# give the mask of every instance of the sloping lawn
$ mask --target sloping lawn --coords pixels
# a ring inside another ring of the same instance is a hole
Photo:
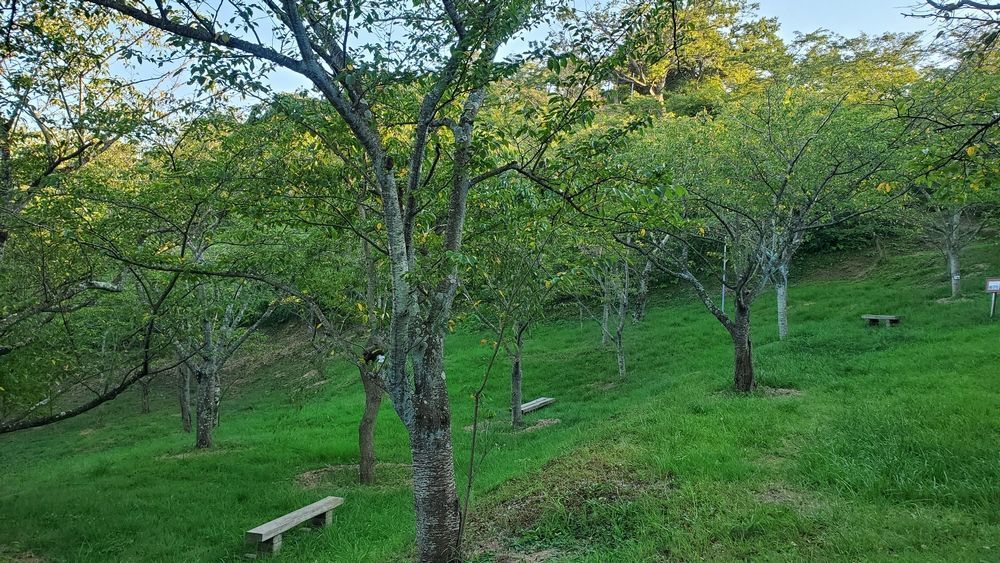
[[[652,308],[646,321],[627,329],[629,378],[619,381],[613,353],[600,349],[597,326],[576,320],[552,320],[531,332],[525,358],[525,397],[553,396],[557,404],[527,416],[528,425],[546,418],[546,426],[514,433],[507,426],[507,365],[498,365],[488,386],[473,501],[475,512],[467,541],[470,557],[486,561],[522,555],[543,559],[595,561],[678,560],[884,560],[997,561],[1000,556],[1000,322],[989,322],[982,278],[1000,274],[1000,246],[983,245],[965,255],[967,300],[948,302],[942,259],[933,253],[916,253],[873,266],[863,277],[825,275],[815,265],[790,291],[791,339],[777,342],[773,295],[764,296],[754,309],[756,364],[761,387],[752,397],[728,392],[732,360],[729,336],[701,306],[686,297],[668,298]],[[241,561],[250,550],[241,543],[243,531],[329,494],[347,498],[328,529],[287,533],[280,561],[384,561],[410,558],[413,530],[405,432],[386,401],[378,425],[379,485],[366,488],[355,485],[356,425],[363,397],[355,373],[339,364],[328,364],[323,375],[307,379],[311,360],[294,354],[260,367],[253,385],[236,390],[225,400],[215,451],[193,452],[193,437],[180,432],[171,383],[163,381],[153,414],[139,415],[137,396],[127,396],[96,411],[61,424],[0,437],[0,561],[30,554],[48,561]],[[463,492],[470,440],[471,396],[480,380],[490,348],[468,327],[449,338],[446,370],[452,391],[457,468]],[[904,315],[899,328],[867,328],[858,317],[869,312]]]

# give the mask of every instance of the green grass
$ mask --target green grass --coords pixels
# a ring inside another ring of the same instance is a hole
[[[538,554],[573,561],[695,560],[827,560],[1000,561],[1000,321],[989,323],[981,280],[1000,269],[1000,246],[983,245],[964,256],[968,300],[938,302],[948,292],[940,256],[917,252],[870,268],[855,256],[829,258],[798,268],[805,273],[790,291],[791,340],[777,342],[772,295],[763,296],[754,309],[756,365],[761,386],[799,390],[799,394],[779,395],[762,390],[747,398],[727,391],[732,361],[728,335],[700,305],[685,297],[663,297],[643,324],[628,328],[629,379],[619,382],[612,352],[600,350],[597,326],[568,319],[548,321],[530,333],[525,360],[525,397],[555,396],[559,402],[527,419],[558,418],[562,422],[527,433],[506,429],[506,365],[499,365],[486,391],[485,414],[494,420],[485,433],[474,491],[473,556],[485,562],[504,554]],[[215,451],[192,453],[192,436],[182,434],[166,382],[153,414],[139,416],[136,396],[126,396],[97,411],[54,426],[0,437],[0,560],[29,552],[49,561],[244,561],[242,531],[328,494],[346,497],[329,529],[286,534],[281,561],[403,561],[412,555],[413,516],[406,471],[395,464],[383,467],[378,487],[357,487],[350,469],[324,475],[313,489],[304,489],[295,477],[314,468],[356,462],[356,425],[362,394],[354,373],[339,364],[326,366],[327,385],[311,388],[299,381],[311,367],[307,358],[292,354],[256,370],[255,382],[225,400]],[[457,468],[461,471],[469,452],[470,395],[479,381],[489,350],[470,329],[449,338],[446,370],[452,391]],[[408,462],[405,433],[386,403],[379,420],[377,449],[382,463]],[[867,312],[904,314],[903,325],[890,329],[866,329],[858,317]]]

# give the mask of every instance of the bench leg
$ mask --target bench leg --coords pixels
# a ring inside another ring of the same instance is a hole
[[[324,527],[329,526],[332,522],[332,511],[329,511],[322,514],[316,516],[310,519],[310,523],[315,527]]]
[[[275,554],[280,551],[282,543],[282,535],[280,534],[268,540],[258,543],[258,552],[264,554]]]

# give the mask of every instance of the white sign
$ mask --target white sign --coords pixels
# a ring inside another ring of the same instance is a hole
[[[991,278],[987,279],[986,286],[986,292],[991,293],[1000,293],[1000,278]]]

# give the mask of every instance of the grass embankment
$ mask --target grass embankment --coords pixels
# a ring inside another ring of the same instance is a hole
[[[525,397],[555,396],[559,402],[527,419],[559,419],[560,423],[516,434],[505,427],[507,391],[505,365],[497,368],[486,394],[486,416],[497,419],[483,436],[486,451],[475,480],[473,541],[482,561],[517,555],[591,561],[731,559],[780,560],[1000,560],[1000,323],[987,320],[981,280],[1000,266],[1000,246],[980,246],[966,255],[968,301],[938,302],[948,291],[940,257],[928,252],[889,260],[859,278],[835,261],[806,275],[791,288],[791,340],[776,341],[773,296],[765,296],[755,308],[755,353],[761,389],[749,398],[727,392],[732,360],[729,339],[717,322],[692,300],[677,297],[652,308],[647,321],[628,330],[629,378],[619,382],[612,353],[599,350],[596,326],[563,319],[540,326],[530,335],[525,362]],[[356,422],[363,397],[354,372],[332,363],[321,377],[303,378],[312,368],[307,360],[294,354],[257,370],[257,383],[225,401],[215,451],[192,452],[193,437],[182,434],[171,396],[162,396],[151,415],[139,415],[134,395],[66,423],[0,438],[0,559],[32,553],[46,561],[242,561],[242,531],[328,494],[347,498],[329,529],[287,533],[281,561],[383,561],[408,557],[413,531],[405,433],[386,403],[379,421],[380,485],[366,488],[355,485],[353,468],[306,472],[356,462]],[[460,331],[448,340],[447,372],[452,392],[458,470],[468,457],[471,392],[478,384],[488,351],[477,334]],[[863,313],[894,313],[906,316],[900,328],[868,329],[858,319]]]

